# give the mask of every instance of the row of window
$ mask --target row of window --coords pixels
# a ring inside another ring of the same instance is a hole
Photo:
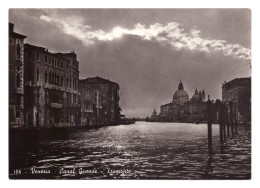
[[[64,69],[63,68],[63,62],[54,58],[49,57],[45,55],[44,60],[45,63],[56,67]],[[27,55],[28,55],[28,60],[33,60],[33,55],[31,51],[29,51]],[[40,61],[40,53],[37,52],[36,55],[36,60],[39,61]]]
[[[45,83],[48,83],[60,86],[63,86],[64,85],[63,82],[63,76],[57,73],[53,72],[50,71],[49,74],[46,70],[45,73]],[[77,82],[74,80],[72,81],[71,77],[66,77],[65,84],[65,87],[71,88],[77,90]],[[39,81],[39,69],[37,69],[37,81]]]
[[[63,62],[53,58],[46,56],[45,55],[44,62],[59,68],[63,68]],[[41,58],[39,57],[37,57],[37,60]],[[36,56],[39,56],[39,53],[37,53],[38,55]]]
[[[63,100],[62,93],[57,93],[49,92],[51,93],[46,93],[45,96],[45,104],[52,103],[57,103],[62,104],[63,102]],[[70,104],[72,103],[70,102],[77,103],[77,97],[76,95],[72,95],[72,101],[70,96],[69,98],[68,96],[67,101],[67,103]],[[36,96],[36,104],[40,104],[40,95],[39,91],[37,91]]]

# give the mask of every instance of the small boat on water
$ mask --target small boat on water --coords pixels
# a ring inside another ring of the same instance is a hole
[[[195,124],[199,124],[200,123],[198,119],[196,122],[195,120]]]
[[[125,119],[121,121],[120,124],[125,125],[135,124],[135,120],[131,120],[127,119],[129,120]]]

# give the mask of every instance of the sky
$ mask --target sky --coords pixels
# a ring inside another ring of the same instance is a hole
[[[180,79],[191,98],[196,88],[200,90],[204,89],[206,93],[213,100],[222,98],[221,89],[223,81],[229,81],[235,78],[251,76],[251,13],[249,9],[9,9],[9,22],[14,23],[14,30],[27,36],[25,42],[47,48],[52,52],[69,52],[73,50],[78,54],[80,78],[99,76],[120,84],[120,105],[126,117],[143,117],[150,116],[155,108],[158,113],[161,105],[172,101],[173,93],[177,90]]]

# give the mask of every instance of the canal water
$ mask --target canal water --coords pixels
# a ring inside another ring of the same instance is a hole
[[[137,122],[135,124],[103,127],[98,129],[86,130],[69,130],[63,129],[51,131],[12,133],[9,139],[9,174],[10,178],[19,179],[37,179],[41,178],[46,179],[251,179],[251,129],[247,126],[241,125],[238,127],[237,134],[230,135],[223,144],[220,144],[219,137],[219,127],[216,123],[212,125],[213,137],[213,153],[209,155],[207,141],[207,124],[201,124],[173,123]]]

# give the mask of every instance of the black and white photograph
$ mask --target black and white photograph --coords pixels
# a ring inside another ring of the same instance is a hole
[[[251,57],[251,9],[247,8],[94,8],[9,8],[8,13],[8,89],[8,126],[8,141],[8,176],[10,180],[25,179],[61,180],[65,179],[84,180],[126,180],[251,180],[251,74],[252,70]]]

